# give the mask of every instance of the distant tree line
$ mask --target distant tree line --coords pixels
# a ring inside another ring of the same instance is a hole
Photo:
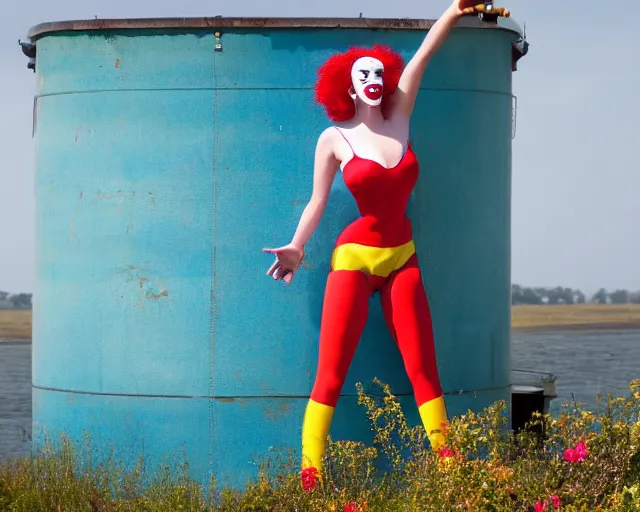
[[[512,305],[537,305],[584,304],[588,303],[599,304],[640,304],[640,291],[632,292],[625,290],[615,290],[610,292],[603,288],[599,289],[593,296],[589,297],[579,290],[563,287],[526,287],[516,284],[512,284]],[[26,293],[11,294],[0,290],[0,309],[32,309],[32,294]]]
[[[11,294],[8,292],[0,291],[0,309],[32,309],[32,294],[25,293]]]
[[[599,289],[593,296],[589,297],[579,290],[562,287],[524,287],[513,283],[512,288],[512,305],[537,305],[548,304],[552,305],[569,304],[583,304],[587,303],[598,304],[640,304],[640,291],[632,292],[625,290],[615,290],[610,292],[603,288]]]

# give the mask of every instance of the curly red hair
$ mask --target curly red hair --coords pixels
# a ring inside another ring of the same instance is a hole
[[[404,67],[404,62],[401,56],[386,46],[375,45],[371,48],[351,47],[348,51],[331,56],[318,70],[318,77],[315,88],[315,95],[316,101],[325,107],[328,117],[335,122],[346,121],[353,118],[356,112],[354,102],[349,94],[349,90],[352,85],[351,70],[355,61],[362,57],[372,57],[381,61],[384,67],[384,83],[383,96],[381,105],[383,116],[387,117],[387,111],[391,97],[396,90]]]

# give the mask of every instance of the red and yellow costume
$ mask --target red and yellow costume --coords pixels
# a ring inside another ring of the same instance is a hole
[[[304,417],[302,443],[303,468],[315,468],[321,472],[322,459],[333,413],[347,373],[367,319],[369,296],[379,290],[386,321],[403,357],[406,370],[413,387],[420,414],[433,448],[438,450],[442,445],[441,426],[448,420],[438,374],[429,306],[423,284],[413,241],[411,223],[405,213],[409,198],[418,178],[418,162],[409,142],[406,152],[396,166],[388,169],[376,162],[353,155],[343,170],[345,184],[354,196],[362,216],[344,229],[338,238],[334,250],[323,303],[317,376]]]
[[[411,222],[406,215],[407,203],[418,178],[419,164],[410,143],[399,162],[392,169],[358,156],[343,133],[339,130],[354,154],[343,168],[344,181],[357,203],[361,216],[342,231],[335,244],[325,291],[320,333],[319,359],[316,379],[305,413],[302,431],[302,486],[311,488],[309,481],[321,476],[325,446],[335,408],[347,373],[367,319],[369,298],[374,292],[379,291],[386,321],[400,351],[413,388],[422,421],[434,451],[443,446],[442,426],[448,421],[438,373],[429,305],[423,284],[414,245]],[[405,64],[398,54],[385,47],[375,46],[371,49],[355,48],[331,57],[320,69],[316,90],[316,100],[324,106],[330,119],[342,122],[355,116],[355,105],[349,94],[351,65],[360,57],[372,56],[384,64],[384,90],[381,108],[385,117]]]

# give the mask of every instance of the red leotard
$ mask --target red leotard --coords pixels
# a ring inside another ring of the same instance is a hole
[[[361,216],[343,230],[336,241],[331,271],[328,277],[322,315],[319,362],[316,380],[311,396],[311,400],[331,407],[335,407],[350,364],[366,322],[368,310],[368,300],[373,292],[380,291],[382,306],[388,326],[399,348],[419,406],[442,395],[437,369],[430,312],[413,243],[411,222],[406,215],[407,202],[419,176],[418,160],[409,143],[400,161],[393,167],[387,168],[375,161],[358,157],[355,152],[343,169],[344,181],[357,203]]]
[[[336,245],[347,243],[355,243],[377,247],[395,247],[409,242],[412,238],[411,222],[405,214],[410,195],[418,179],[419,169],[417,158],[409,142],[407,148],[397,165],[388,169],[375,161],[358,157],[355,153],[345,166],[343,172],[344,182],[356,201],[361,217],[347,226],[339,236]]]

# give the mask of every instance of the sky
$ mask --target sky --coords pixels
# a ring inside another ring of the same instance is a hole
[[[512,214],[512,281],[526,286],[563,286],[578,288],[589,294],[600,288],[640,290],[640,169],[638,163],[640,104],[640,37],[636,36],[640,2],[563,1],[543,3],[530,0],[510,0],[496,4],[509,8],[519,25],[525,23],[531,52],[519,62],[519,69],[514,75],[514,94],[518,97],[517,134],[513,144]],[[448,5],[448,0],[416,1],[407,0],[355,2],[328,0],[321,2],[236,0],[223,2],[148,0],[32,0],[28,2],[4,2],[0,9],[3,22],[0,32],[0,284],[0,289],[12,292],[33,292],[35,285],[34,189],[32,125],[32,110],[35,79],[18,45],[32,26],[42,22],[94,18],[230,16],[309,17],[359,17],[420,18],[437,18]]]

